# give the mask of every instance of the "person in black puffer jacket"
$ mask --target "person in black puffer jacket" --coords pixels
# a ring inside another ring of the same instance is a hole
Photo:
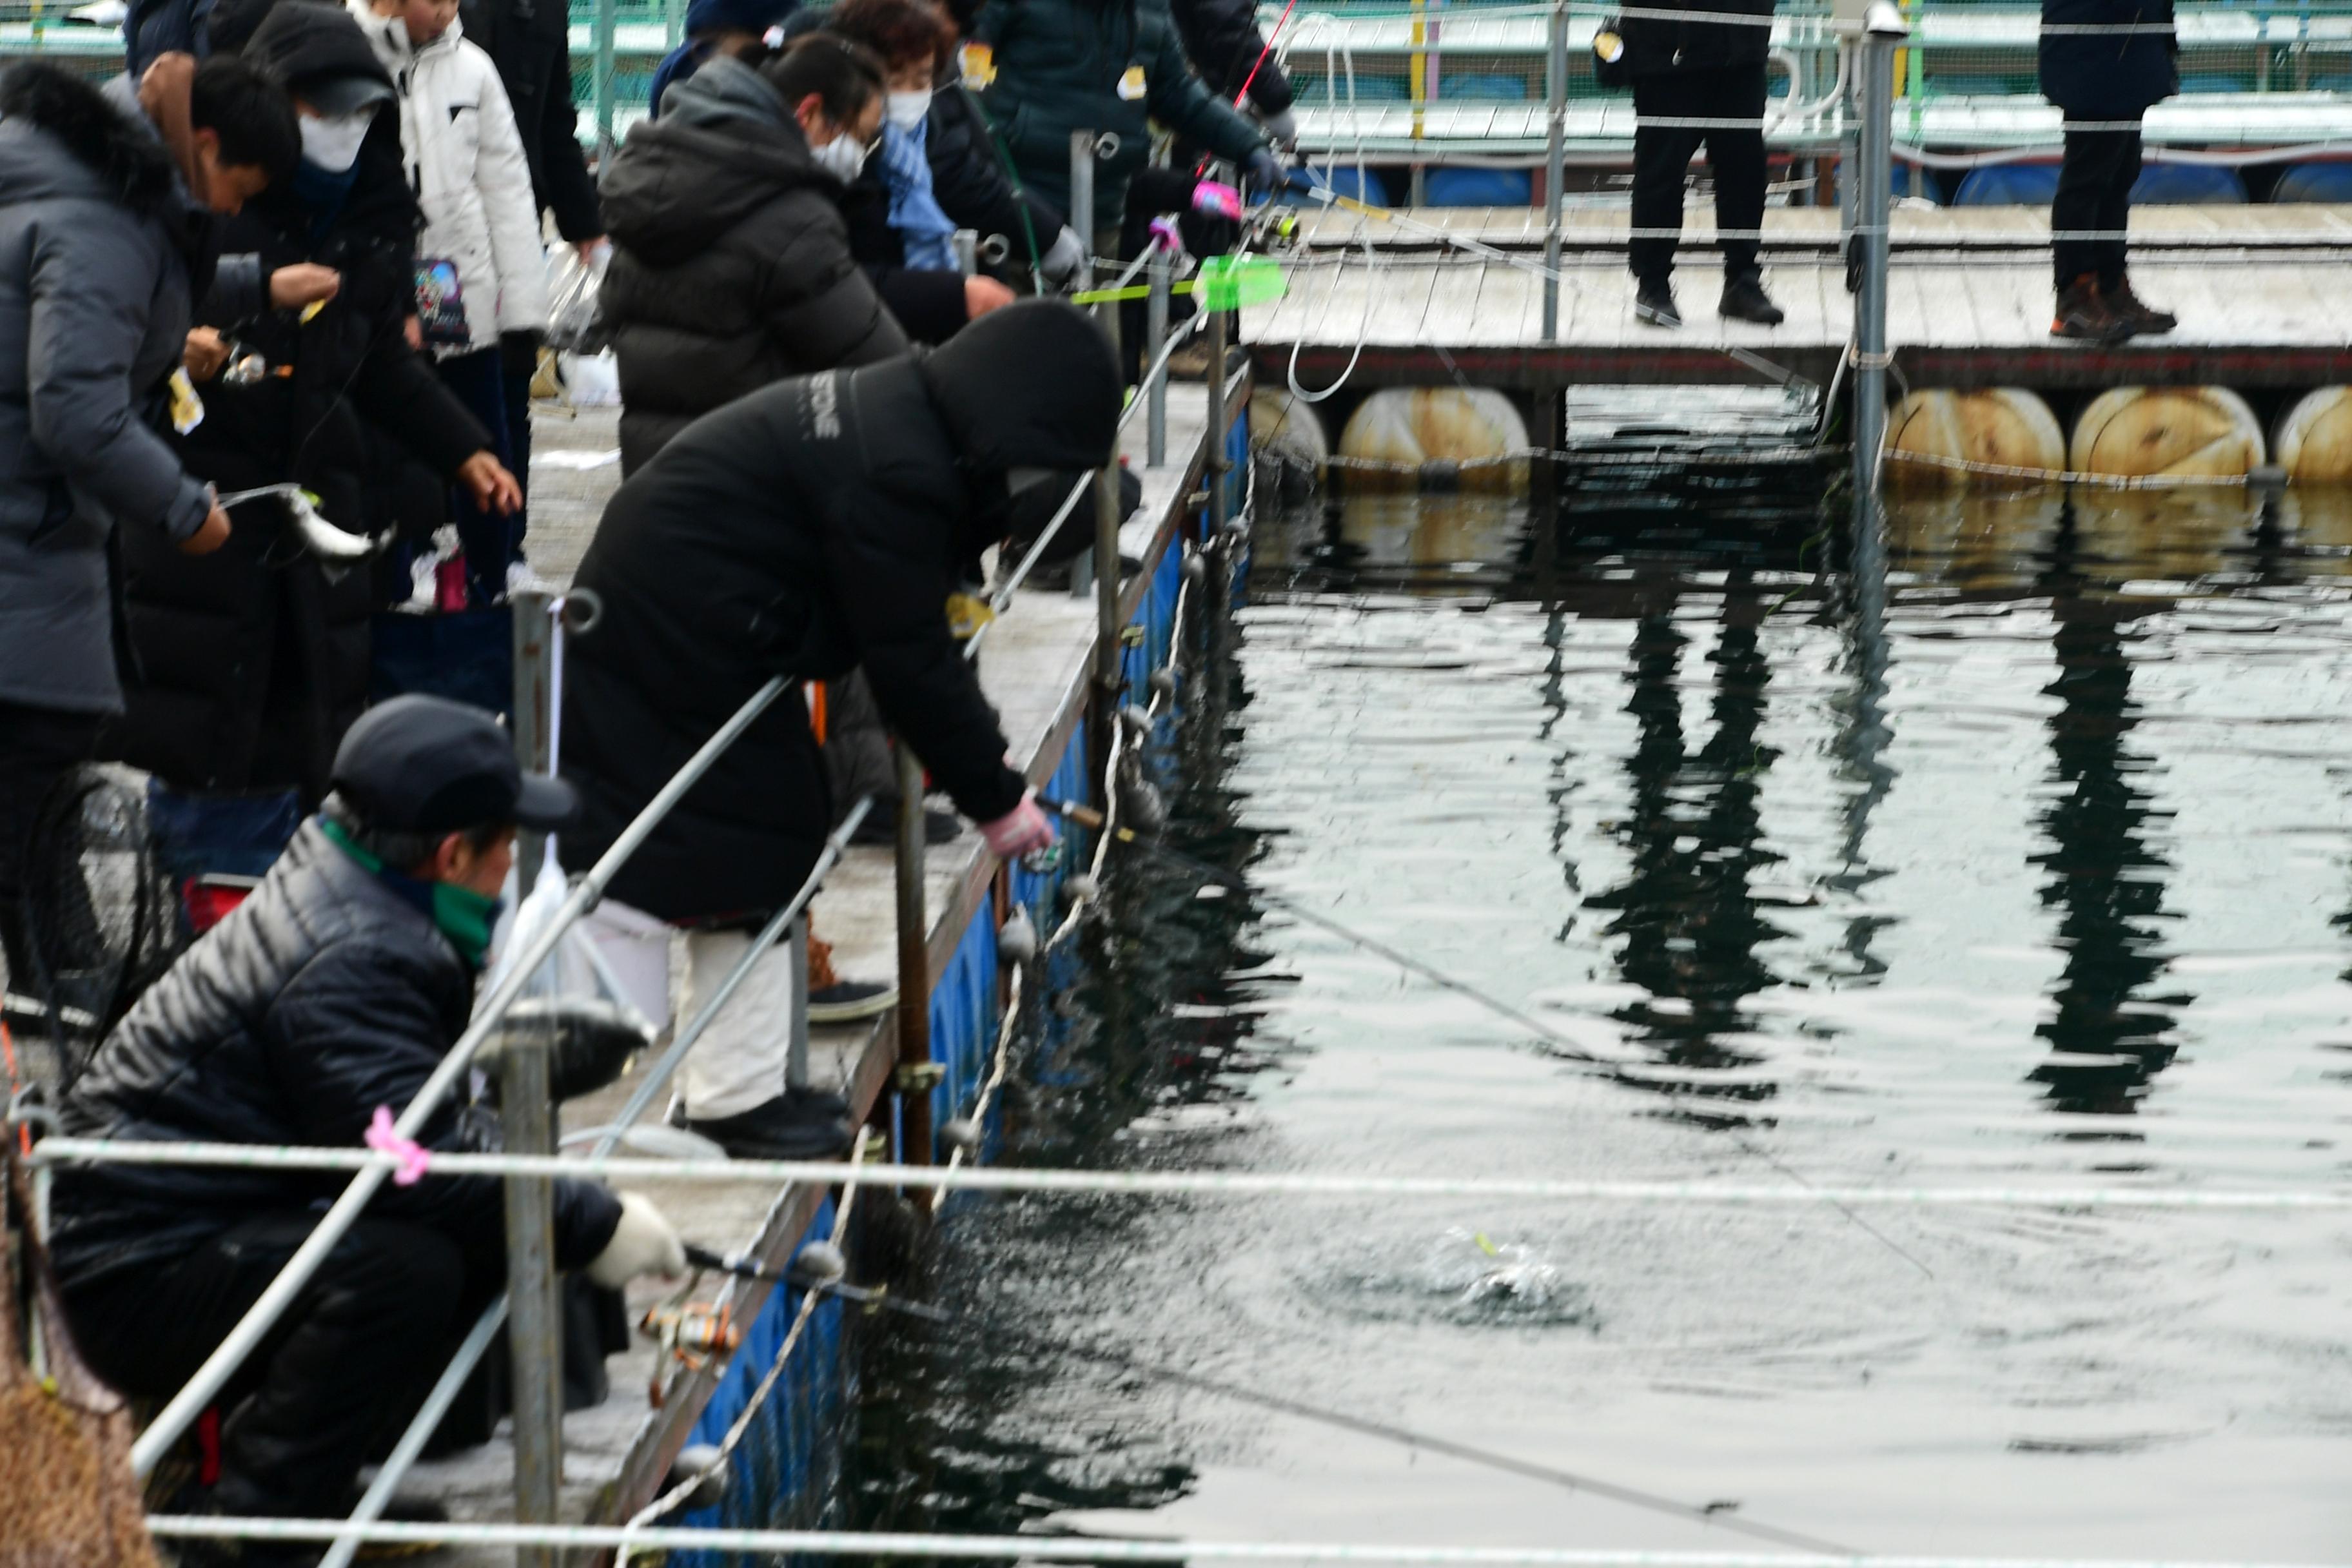
[[[1636,230],[1680,232],[1687,165],[1703,143],[1706,150],[1719,230],[1741,236],[1723,239],[1724,279],[1720,315],[1770,326],[1784,319],[1763,289],[1756,233],[1761,226],[1766,199],[1767,164],[1762,126],[1773,0],[1646,0],[1642,8],[1740,15],[1758,18],[1754,23],[1626,16],[1622,23],[1622,72],[1633,83],[1636,116],[1631,221]],[[1636,317],[1652,324],[1671,327],[1682,324],[1671,286],[1676,239],[1659,233],[1630,241],[1629,264],[1637,284]],[[1740,122],[1716,127],[1650,123],[1654,121],[1721,121]]]
[[[768,679],[833,679],[859,666],[886,720],[1002,856],[1013,857],[1052,837],[946,618],[964,561],[1006,533],[1013,491],[1057,470],[1097,468],[1114,452],[1120,394],[1113,356],[1100,330],[1070,306],[1030,300],[988,314],[929,355],[783,381],[698,420],[614,494],[576,578],[603,599],[603,618],[568,645],[563,770],[583,794],[583,823],[564,837],[566,853],[583,865],[602,853],[679,766]],[[833,816],[829,787],[803,702],[795,692],[771,704],[615,876],[610,895],[661,919],[705,925],[689,942],[689,994],[705,989],[745,941],[735,930],[785,904],[814,866]],[[712,1030],[686,1061],[684,1089],[688,1123],[740,1155],[793,1147],[807,1132],[803,1108],[783,1096],[783,1036],[752,1011]]]
[[[624,405],[620,432],[624,475],[634,474],[695,417],[773,382],[816,369],[869,363],[906,353],[908,339],[853,258],[839,205],[846,179],[821,165],[817,152],[848,138],[852,156],[879,132],[880,71],[835,42],[813,50],[808,41],[757,70],[722,54],[669,89],[662,118],[636,125],[601,181],[603,208],[615,251],[600,292],[600,311],[613,335]]]
[[[520,773],[508,740],[491,715],[437,699],[404,696],[373,710],[344,739],[327,813],[305,825],[256,891],[140,998],[64,1096],[59,1121],[72,1135],[123,1142],[194,1141],[357,1148],[380,1107],[398,1113],[415,1100],[469,1023],[475,980],[519,822],[551,830],[569,821],[575,797],[559,780]],[[227,1411],[215,1507],[230,1514],[341,1514],[362,1461],[415,1405],[467,1322],[504,1280],[504,1195],[497,1177],[426,1177],[412,1185],[384,1184],[246,1368]],[[98,1164],[60,1169],[54,1187],[51,1250],[78,1342],[100,1373],[125,1392],[153,1398],[174,1394],[269,1284],[350,1178],[338,1172]],[[555,1261],[610,1289],[637,1273],[683,1270],[677,1237],[646,1200],[565,1180],[553,1189]],[[443,1104],[417,1132],[427,1149],[497,1149],[495,1119]]]
[[[296,103],[305,153],[290,180],[268,191],[221,226],[220,247],[268,281],[252,314],[229,317],[215,302],[199,317],[261,354],[270,372],[254,384],[205,383],[205,418],[182,442],[185,466],[226,492],[294,481],[317,495],[325,519],[352,533],[425,532],[446,518],[445,486],[460,483],[483,505],[511,513],[521,496],[482,429],[410,345],[417,207],[406,184],[391,84],[357,23],[339,6],[279,0],[241,46],[241,58],[285,87]],[[233,508],[234,532],[224,549],[193,563],[157,540],[124,539],[127,624],[138,667],[126,684],[126,715],[100,739],[101,752],[194,792],[293,787],[316,804],[341,735],[363,708],[372,660],[368,617],[379,596],[367,570],[328,572],[301,548],[281,501],[269,497]],[[331,293],[312,311],[279,291],[281,279],[331,273]],[[252,5],[215,19],[214,33],[249,17]]]
[[[2053,240],[2054,285],[2058,300],[2051,332],[2056,337],[2100,342],[2173,330],[2178,319],[2138,300],[2127,279],[2126,240],[2131,195],[2143,163],[2139,122],[2149,107],[2179,90],[2173,0],[2043,0],[2039,53],[2040,80],[2044,94],[2065,116],[2063,163],[2051,216],[2053,232],[2104,232],[2115,237]]]

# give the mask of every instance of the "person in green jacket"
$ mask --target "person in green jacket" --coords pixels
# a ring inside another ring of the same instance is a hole
[[[1165,0],[988,0],[972,20],[964,59],[967,84],[975,88],[1024,184],[1038,195],[1069,212],[1070,132],[1086,128],[1117,136],[1117,149],[1097,162],[1093,226],[1098,254],[1116,254],[1130,177],[1148,162],[1150,119],[1243,167],[1251,183],[1268,189],[1280,185],[1285,174],[1262,131],[1205,87],[1188,61]],[[1085,233],[1086,216],[1071,212],[1070,222]]]

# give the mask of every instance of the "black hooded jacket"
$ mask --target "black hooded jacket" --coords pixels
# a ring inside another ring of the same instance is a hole
[[[333,845],[315,821],[305,826],[252,895],[150,987],[106,1039],[59,1106],[61,1123],[75,1135],[124,1142],[193,1141],[359,1148],[377,1106],[404,1110],[467,1026],[473,1004],[472,975],[427,915]],[[101,1164],[59,1170],[54,1191],[51,1251],[68,1289],[184,1256],[235,1225],[268,1212],[306,1210],[330,1201],[351,1179],[345,1173]],[[502,1258],[505,1201],[497,1177],[431,1177],[412,1186],[384,1185],[367,1211],[448,1233],[474,1258]],[[603,1249],[619,1219],[616,1199],[590,1183],[556,1183],[554,1247],[559,1267],[579,1267]],[[493,1121],[445,1106],[424,1128],[417,1142],[436,1149],[494,1150]]]
[[[318,494],[324,517],[350,531],[427,531],[442,520],[444,488],[468,458],[490,446],[486,432],[405,341],[403,323],[413,310],[417,210],[404,174],[397,116],[387,103],[366,134],[352,186],[330,213],[305,203],[289,182],[274,185],[220,226],[223,252],[257,255],[261,276],[290,264],[316,261],[341,272],[341,290],[310,319],[266,307],[247,320],[204,320],[263,355],[273,373],[245,387],[217,379],[201,387],[206,416],[182,443],[187,469],[226,492],[293,480]],[[108,753],[193,790],[292,786],[320,797],[336,742],[363,705],[369,671],[370,574],[358,570],[331,579],[286,536],[283,508],[266,500],[235,508],[231,541],[213,555],[190,560],[158,540],[124,539],[130,631],[138,663],[124,719],[103,742]],[[349,14],[309,0],[281,0],[245,44],[244,57],[298,92],[304,81],[338,74],[389,79]]]
[[[633,473],[695,417],[778,379],[834,366],[865,364],[906,352],[907,339],[853,258],[839,204],[841,184],[814,164],[803,133],[782,101],[754,69],[717,56],[692,77],[670,88],[661,118],[638,123],[602,178],[600,193],[614,254],[599,294],[599,311],[613,335],[624,405],[620,434],[625,473]]]
[[[577,137],[577,112],[572,91],[568,10],[560,0],[465,0],[462,8],[464,37],[490,54],[509,98],[523,145],[537,204],[552,213],[561,237],[574,243],[599,237],[603,232],[594,186]]]
[[[860,667],[884,715],[967,816],[987,821],[1016,806],[1026,782],[1003,761],[1007,744],[945,617],[961,561],[1005,532],[1004,471],[1014,467],[1084,469],[1105,462],[1115,447],[1120,388],[1108,344],[1091,322],[1067,305],[1030,300],[985,315],[931,354],[780,382],[694,423],[614,496],[576,579],[603,599],[603,619],[568,646],[563,769],[583,795],[583,825],[562,839],[569,862],[587,867],[693,752],[771,676],[831,679]],[[773,703],[679,805],[611,885],[614,897],[667,920],[689,921],[773,910],[799,888],[830,825],[829,804],[798,692]]]

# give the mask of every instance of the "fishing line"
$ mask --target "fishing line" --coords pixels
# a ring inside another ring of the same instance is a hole
[[[1124,826],[1108,825],[1102,814],[1089,807],[1037,795],[1038,805],[1087,828],[1103,832],[1176,867],[1255,899],[1378,955],[1538,1036],[1570,1059],[1603,1068],[1621,1065],[1592,1054],[1520,1008],[1386,942],[1355,929],[1310,906],[1253,885],[1241,875],[1184,853]],[[1930,1280],[1934,1270],[1842,1200],[1824,1197],[1829,1205]],[[1769,1149],[1736,1131],[1727,1132],[1735,1145],[1801,1186],[1815,1191],[1815,1184]]]
[[[1697,1505],[1491,1449],[1375,1420],[1215,1378],[1184,1368],[1017,1327],[976,1324],[933,1304],[904,1299],[882,1289],[864,1288],[790,1269],[780,1271],[688,1242],[685,1250],[689,1263],[719,1272],[811,1292],[827,1292],[866,1308],[892,1311],[968,1336],[1021,1341],[1033,1349],[1094,1362],[1356,1434],[1446,1457],[1572,1491],[1579,1491],[1714,1528],[1806,1551],[1845,1556],[1866,1555],[1856,1549],[1802,1533],[1742,1519],[1721,1509]]]

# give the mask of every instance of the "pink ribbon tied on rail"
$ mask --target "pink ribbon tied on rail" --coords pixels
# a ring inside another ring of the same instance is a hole
[[[1151,218],[1149,226],[1154,247],[1180,257],[1183,253],[1183,243],[1179,225],[1173,217],[1161,216]]]
[[[398,1132],[388,1107],[378,1106],[364,1136],[365,1145],[380,1152],[393,1156],[399,1162],[392,1178],[397,1186],[413,1186],[426,1174],[431,1160],[430,1151]]]
[[[1242,193],[1234,186],[1218,182],[1202,180],[1194,186],[1192,204],[1194,211],[1209,216],[1237,220],[1243,216]]]

